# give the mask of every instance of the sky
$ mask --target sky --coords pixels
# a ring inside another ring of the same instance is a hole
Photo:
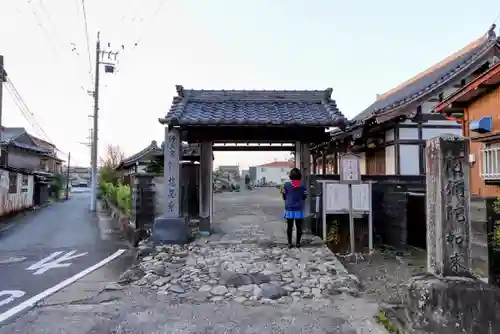
[[[44,134],[23,117],[8,89],[4,89],[2,125],[7,126],[23,126],[31,133],[56,143],[62,159],[71,151],[72,164],[90,165],[90,149],[86,145],[92,123],[93,101],[87,91],[93,90],[92,75],[94,70],[96,37],[99,30],[102,44],[109,51],[119,51],[116,74],[102,74],[100,84],[99,155],[104,157],[108,144],[119,145],[125,155],[132,155],[156,140],[160,144],[164,131],[158,120],[168,112],[177,83],[188,89],[323,89],[330,87],[339,108],[349,119],[373,103],[377,93],[382,93],[431,66],[485,33],[493,22],[499,21],[500,3],[492,0],[483,0],[480,6],[471,1],[455,0],[401,2],[393,0],[368,1],[314,0],[232,0],[0,0],[0,49],[10,79]],[[245,170],[248,166],[288,158],[288,152],[216,152],[215,165],[238,165]]]

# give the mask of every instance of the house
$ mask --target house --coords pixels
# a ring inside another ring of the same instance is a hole
[[[57,157],[56,147],[52,144],[31,135],[24,128],[18,127],[2,127],[2,140],[0,144],[1,151],[0,162],[0,215],[4,215],[10,213],[15,212],[44,203],[48,198],[49,194],[48,183],[51,177],[62,171],[62,160]]]
[[[333,161],[334,174],[338,172],[338,153],[350,152],[357,153],[361,158],[361,173],[368,175],[425,175],[424,149],[426,140],[444,133],[462,134],[461,125],[439,113],[432,113],[436,105],[458,90],[474,80],[499,61],[500,49],[499,40],[496,36],[493,26],[487,33],[458,51],[386,93],[378,94],[374,103],[352,119],[344,131],[339,130],[333,131],[331,142],[318,145],[312,152],[316,157],[316,162],[328,168],[327,161]]]
[[[257,185],[261,185],[272,184],[270,185],[282,184],[289,180],[288,174],[291,169],[295,167],[295,163],[291,161],[276,161],[258,166],[255,166],[255,171],[256,175],[255,177],[255,181]]]
[[[500,63],[497,63],[484,73],[460,89],[436,106],[435,111],[445,115],[450,119],[460,122],[462,126],[463,135],[469,139],[470,185],[471,197],[500,197]]]
[[[0,144],[2,152],[0,160],[0,166],[7,167],[34,172],[40,172],[56,174],[62,172],[62,160],[57,157],[56,147],[52,144],[30,135],[24,128],[18,127],[2,127],[3,139]]]
[[[75,166],[69,168],[69,172],[71,184],[74,187],[86,187],[90,186],[91,180],[91,169],[88,167],[81,167]]]
[[[55,145],[32,135],[29,135],[38,147],[42,148],[47,149],[49,153],[44,155],[40,159],[40,166],[43,171],[51,173],[58,174],[63,172],[62,168],[62,164],[63,160],[59,159],[57,156],[57,149]]]

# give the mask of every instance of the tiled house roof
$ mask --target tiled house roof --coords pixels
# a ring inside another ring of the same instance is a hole
[[[274,161],[274,162],[263,164],[255,167],[286,167],[291,168],[295,167],[295,162],[291,161]]]
[[[492,48],[497,46],[499,42],[494,32],[490,30],[487,35],[481,37],[427,70],[408,80],[399,86],[384,94],[377,96],[377,100],[370,106],[362,112],[353,118],[354,124],[360,123],[373,116],[383,114],[406,105],[433,92],[464,73],[469,71],[472,67],[482,65],[479,61],[485,59],[487,54]]]
[[[15,146],[19,148],[26,149],[33,151],[38,153],[47,154],[51,153],[51,150],[47,149],[48,148],[38,146],[34,140],[33,142],[32,136],[28,134],[25,128],[19,127],[2,127],[2,139],[3,139],[2,143]],[[20,137],[25,134],[26,134],[31,138],[32,144],[24,143],[20,141]]]
[[[154,139],[147,147],[135,154],[122,160],[116,168],[128,167],[134,165],[138,161],[139,161],[144,157],[149,154],[156,157],[163,156],[164,153],[163,148],[163,143],[159,147]],[[187,157],[199,157],[200,153],[199,145],[195,143],[191,144],[182,143],[182,156],[186,158]]]
[[[181,85],[176,86],[178,95],[174,99],[170,110],[164,119],[160,119],[160,123],[175,125],[208,125],[246,125],[277,126],[281,125],[314,126],[326,127],[344,125],[345,118],[337,107],[336,103],[331,97],[332,89],[327,89],[323,91],[289,91],[243,90],[185,90]]]

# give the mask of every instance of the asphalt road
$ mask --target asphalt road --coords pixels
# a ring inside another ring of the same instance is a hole
[[[15,309],[20,309],[27,304],[27,300],[43,296],[50,289],[106,259],[121,249],[127,249],[126,244],[122,241],[109,220],[101,220],[88,211],[89,199],[89,193],[72,194],[71,200],[54,204],[19,218],[14,218],[11,224],[0,233],[0,325],[8,313]],[[117,277],[127,264],[118,258],[105,264],[105,270],[116,272]]]

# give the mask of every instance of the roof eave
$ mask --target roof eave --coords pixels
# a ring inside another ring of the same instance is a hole
[[[481,84],[494,77],[500,74],[500,61],[487,71],[477,78],[458,90],[452,94],[447,98],[436,106],[432,111],[439,112],[443,112],[447,108],[454,102],[473,90],[478,89]]]

